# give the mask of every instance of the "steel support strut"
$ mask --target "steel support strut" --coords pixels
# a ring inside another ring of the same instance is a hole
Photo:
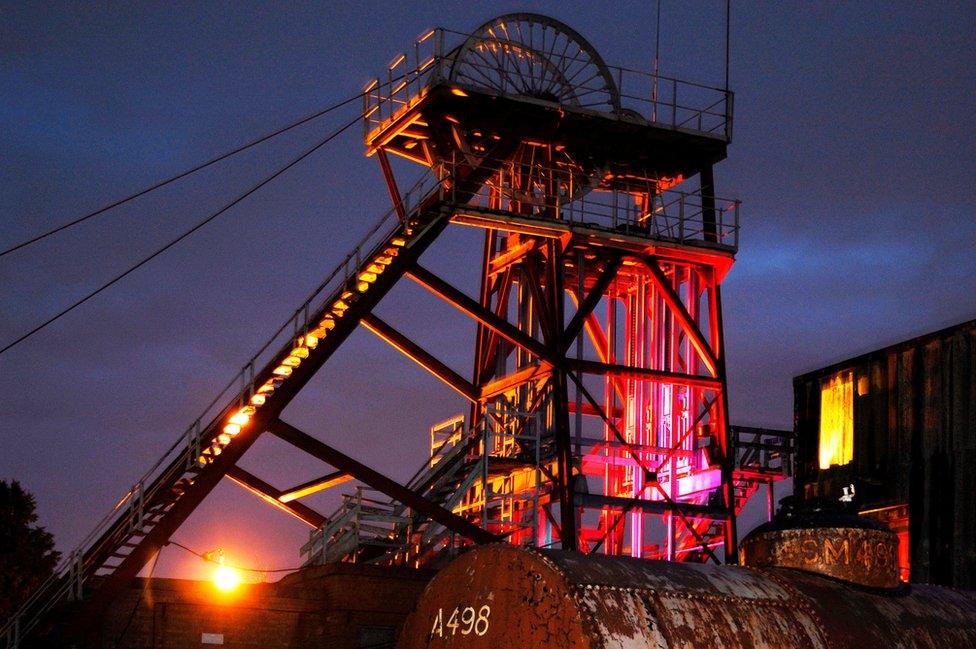
[[[446,509],[387,477],[279,419],[271,423],[269,432],[318,459],[352,476],[356,479],[413,509],[416,512],[433,520],[454,532],[477,543],[499,542],[501,538],[475,525],[466,519]]]
[[[577,512],[575,497],[576,485],[569,418],[567,367],[562,354],[572,341],[564,339],[564,301],[563,244],[557,240],[551,240],[547,243],[548,263],[547,284],[549,323],[551,334],[550,344],[553,355],[559,355],[560,359],[551,378],[552,383],[558,478],[560,482],[558,489],[560,508],[560,541],[564,550],[577,551],[579,547]]]
[[[292,503],[281,500],[283,493],[268,483],[239,467],[234,466],[226,474],[227,478],[260,498],[267,503],[297,518],[313,528],[317,528],[327,521],[326,517],[307,506],[297,502]]]

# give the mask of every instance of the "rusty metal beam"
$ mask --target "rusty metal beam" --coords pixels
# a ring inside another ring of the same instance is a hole
[[[551,366],[532,365],[497,379],[482,386],[480,390],[480,399],[485,400],[490,399],[526,382],[540,379],[548,377],[552,372]]]
[[[719,419],[720,423],[719,440],[723,455],[721,466],[724,498],[728,510],[725,527],[725,558],[727,563],[738,563],[737,517],[735,513],[735,500],[733,466],[735,459],[733,454],[729,413],[728,390],[722,389],[719,396]],[[724,331],[721,301],[721,287],[717,285],[711,290],[717,316],[716,329],[718,333],[716,348],[721,349],[724,344]],[[719,353],[718,360],[718,377],[724,384],[727,376],[724,351]]]
[[[610,356],[609,343],[601,325],[597,317],[592,313],[585,319],[585,330],[588,335],[601,362],[609,362]],[[626,386],[623,381],[616,377],[612,377],[611,381],[613,389],[617,396],[622,402],[626,402]]]
[[[401,222],[406,221],[407,217],[406,211],[387,155],[385,149],[381,148],[377,150],[377,155],[394,207]]]
[[[564,353],[578,336],[586,323],[587,317],[591,315],[616,275],[623,259],[615,256],[606,262],[606,266],[594,284],[590,292],[577,306],[577,310],[564,332]]]
[[[317,479],[305,482],[286,490],[282,491],[278,499],[283,503],[287,503],[347,482],[353,479],[349,474],[339,471],[328,474]]]
[[[233,482],[251,493],[257,496],[267,503],[295,517],[313,528],[319,528],[328,519],[303,503],[295,503],[291,504],[281,500],[281,492],[268,483],[235,465],[227,471],[225,476]]]
[[[561,330],[561,321],[557,327],[553,325],[555,319],[551,309],[552,306],[546,298],[546,294],[541,285],[542,271],[536,261],[538,255],[527,255],[517,281],[525,283],[529,289],[535,310],[534,311],[537,318],[546,344],[551,345]]]
[[[414,281],[453,306],[510,342],[520,347],[539,358],[548,359],[550,355],[545,347],[538,341],[483,307],[477,302],[418,264],[407,272],[407,277]]]
[[[401,333],[373,314],[368,314],[361,319],[360,324],[415,362],[470,401],[476,402],[478,398],[478,391],[473,385],[418,345],[407,338]]]
[[[493,276],[507,270],[513,265],[519,262],[528,254],[537,248],[537,241],[533,239],[528,239],[502,253],[500,253],[491,259],[489,263],[489,276]]]
[[[665,501],[648,500],[635,498],[625,498],[595,494],[587,494],[577,493],[575,499],[576,505],[591,508],[600,508],[619,509],[623,511],[638,509],[646,513],[655,514],[664,514],[676,512],[676,504],[683,513],[693,515],[697,518],[707,519],[724,522],[728,516],[725,508],[685,503],[672,504]]]
[[[283,440],[373,488],[454,532],[479,544],[501,541],[502,538],[479,527],[462,517],[429,500],[416,492],[398,483],[283,421],[278,419],[269,426],[269,432]]]
[[[499,349],[499,334],[482,326],[478,330],[485,329],[482,339],[482,344],[478,348],[478,355],[474,378],[476,383],[480,384],[493,374]],[[494,294],[496,303],[493,313],[502,320],[507,310],[509,297],[513,283],[513,273],[510,267],[500,276],[495,279],[496,287],[494,291],[487,292],[483,297],[483,304],[489,304],[487,295]]]
[[[703,334],[686,309],[679,296],[667,280],[654,257],[647,257],[642,260],[645,267],[649,270],[652,280],[665,302],[684,331],[711,375],[718,376],[718,361],[710,346],[705,340]]]
[[[593,407],[593,405],[587,401],[587,402],[582,403],[579,409],[583,416],[601,417],[602,412]],[[613,409],[612,417],[618,418],[622,416],[623,410],[619,406]],[[575,414],[577,410],[575,401],[571,401],[568,405],[570,414]],[[605,413],[609,416],[611,413]]]
[[[589,374],[608,376],[625,377],[690,386],[711,390],[721,391],[723,384],[721,380],[703,376],[649,369],[585,360],[567,359],[567,363],[574,369]]]

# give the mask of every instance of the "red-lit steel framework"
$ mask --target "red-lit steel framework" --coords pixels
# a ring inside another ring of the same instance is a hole
[[[780,432],[739,429],[742,444],[735,458],[728,415],[719,285],[732,264],[738,241],[738,202],[714,198],[712,166],[724,158],[731,131],[732,93],[607,66],[596,51],[568,26],[535,14],[510,14],[490,21],[469,35],[434,29],[419,38],[413,51],[393,58],[385,79],[372,81],[364,106],[366,155],[378,157],[395,203],[401,203],[389,156],[395,155],[434,169],[441,178],[452,178],[457,164],[493,169],[478,187],[447,187],[451,223],[484,229],[480,294],[475,301],[417,264],[406,275],[478,323],[472,380],[465,380],[373,315],[363,325],[433,373],[472,403],[469,416],[432,430],[431,462],[410,485],[512,543],[675,560],[719,560],[713,549],[720,545],[731,561],[736,556],[735,515],[758,486],[784,476],[789,449]],[[425,562],[457,539],[411,518],[405,506],[370,498],[359,491],[303,549],[311,562],[340,559]],[[496,158],[489,151],[500,146],[512,153]]]
[[[757,485],[777,476],[770,460],[784,447],[753,431],[752,465],[736,467],[728,421],[719,287],[738,245],[738,203],[714,199],[712,166],[724,158],[731,131],[731,92],[607,66],[588,43],[562,23],[529,13],[494,18],[470,35],[434,29],[419,40],[412,56],[397,56],[386,79],[369,84],[364,111],[368,155],[379,158],[394,206],[213,402],[2,631],[16,640],[42,628],[46,615],[64,600],[82,600],[78,631],[123,589],[224,477],[317,529],[307,549],[311,558],[423,563],[463,542],[509,541],[634,556],[705,560],[720,544],[729,558],[735,557],[735,512]],[[409,484],[402,486],[280,419],[283,410],[359,324],[414,359],[471,403],[470,415],[435,436],[436,452]],[[478,328],[472,379],[464,378],[373,313],[374,307],[404,275],[474,318]],[[451,223],[484,229],[484,248],[470,260],[481,269],[481,295],[472,299],[420,265],[420,256]],[[316,480],[281,489],[236,466],[246,451],[265,431],[335,468]],[[324,517],[298,500],[353,478],[390,500],[355,495],[334,517]],[[410,191],[399,192],[389,156],[394,154],[430,168]]]
[[[452,221],[485,229],[480,297],[477,306],[423,268],[412,271],[410,277],[479,321],[471,388],[471,428],[505,430],[471,452],[495,457],[480,486],[472,485],[460,510],[514,543],[550,545],[557,539],[562,548],[674,559],[692,551],[710,554],[718,530],[727,556],[735,557],[734,499],[719,285],[732,263],[737,234],[737,203],[715,204],[711,166],[723,158],[730,131],[731,94],[720,90],[682,119],[678,93],[688,85],[672,80],[668,101],[659,96],[661,80],[606,66],[599,54],[571,28],[539,15],[513,14],[489,21],[449,51],[443,43],[449,35],[438,29],[421,37],[402,88],[367,98],[367,155],[378,155],[395,197],[388,152],[437,168],[484,161],[491,142],[511,142],[513,155],[490,162],[494,172],[465,204],[455,204]],[[647,82],[643,98],[621,94],[621,85],[636,78]],[[663,519],[662,543],[648,543],[652,518]],[[532,417],[542,429],[534,440],[517,434]],[[697,175],[700,188],[690,193],[668,191]],[[401,55],[390,66],[391,77],[410,62]],[[390,332],[370,328],[397,345]],[[429,59],[420,53],[431,42]]]

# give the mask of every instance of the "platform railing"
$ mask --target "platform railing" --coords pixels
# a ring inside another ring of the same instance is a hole
[[[454,209],[506,213],[525,218],[562,221],[575,225],[611,233],[691,245],[709,245],[736,252],[739,244],[739,200],[710,196],[697,189],[686,191],[671,189],[655,194],[653,181],[643,181],[643,188],[629,181],[624,188],[618,189],[611,183],[591,189],[584,173],[557,166],[550,168],[537,165],[530,168],[509,161],[489,163],[498,169],[488,182],[479,187],[471,198]],[[442,175],[453,178],[461,162],[444,162]],[[455,203],[459,195],[457,186],[450,186],[444,200]],[[549,183],[549,188],[544,191],[538,190],[541,183]],[[466,194],[470,188],[461,187],[461,191]]]
[[[735,452],[735,469],[741,471],[758,475],[767,475],[774,478],[786,478],[792,476],[796,437],[794,431],[788,431],[739,426],[732,426],[733,447]]]
[[[606,106],[592,109],[612,116],[731,141],[734,94],[729,90],[608,64],[607,70],[615,85],[619,98],[619,107]],[[364,88],[364,140],[375,130],[382,128],[425,95],[429,88],[444,83],[516,97],[521,96],[514,90],[501,90],[471,81],[463,82],[452,81],[452,72],[458,48],[469,39],[481,40],[489,47],[496,46],[498,41],[493,38],[476,38],[469,34],[443,28],[434,28],[419,36],[411,50],[398,54],[390,61],[384,74],[371,80]],[[575,86],[575,96],[588,97],[605,89],[594,82],[584,82]],[[466,60],[465,65],[488,76],[500,68],[487,62]],[[548,60],[574,62],[579,60],[567,54],[545,53]],[[562,107],[574,110],[589,110],[585,101],[562,102]]]

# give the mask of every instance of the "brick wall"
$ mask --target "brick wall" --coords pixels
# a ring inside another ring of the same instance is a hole
[[[276,583],[243,585],[231,594],[220,593],[210,582],[168,579],[136,580],[131,589],[116,601],[103,620],[101,647],[132,649],[180,649],[192,647],[222,647],[254,649],[358,649],[365,647],[379,649],[397,633],[406,615],[412,608],[434,572],[351,564],[332,564],[308,568],[288,575]]]

